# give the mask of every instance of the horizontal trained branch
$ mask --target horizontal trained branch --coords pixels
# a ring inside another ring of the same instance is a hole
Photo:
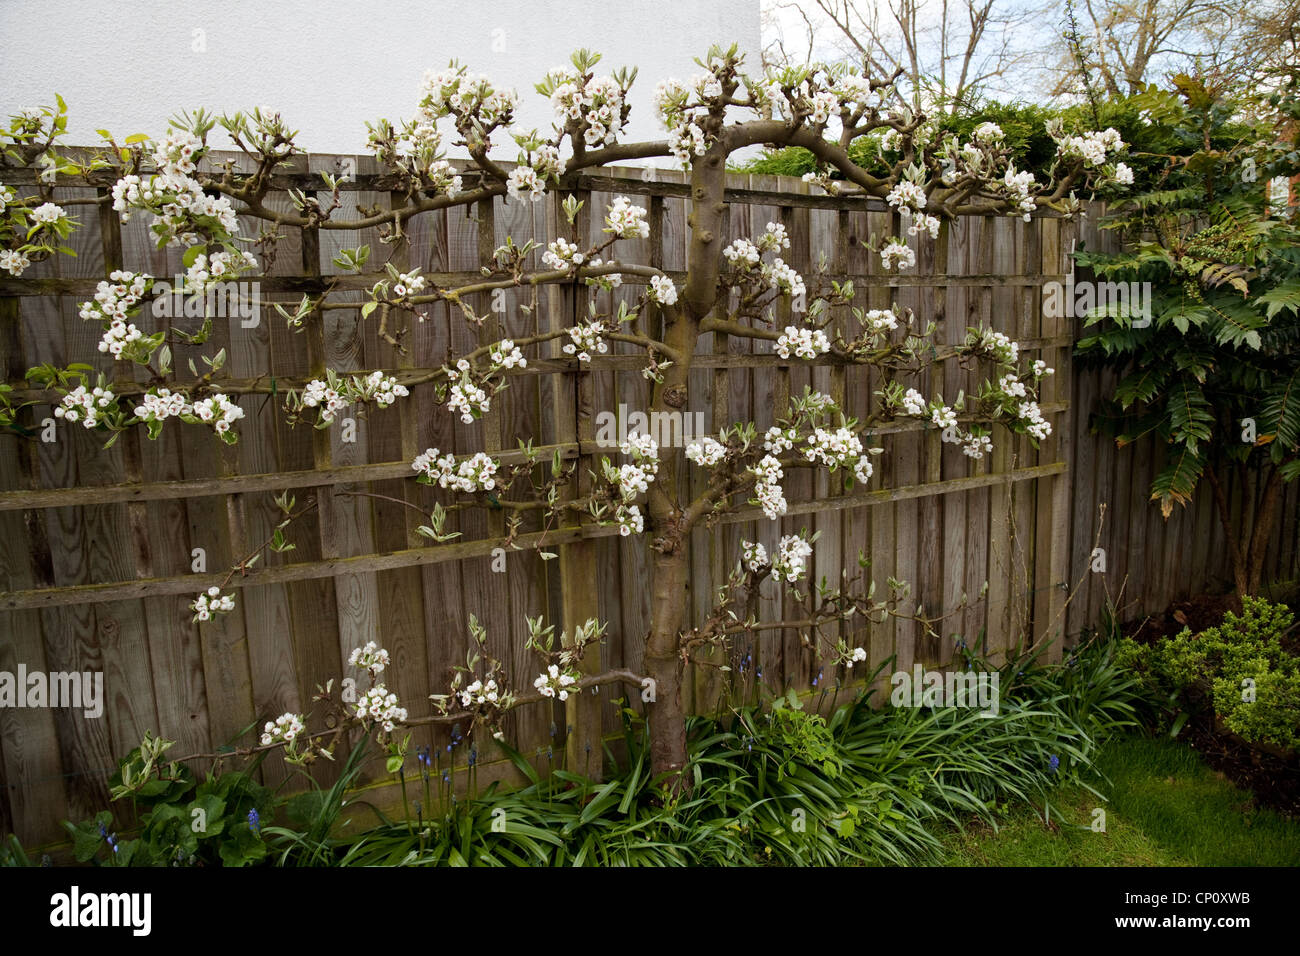
[[[504,536],[425,548],[293,564],[247,572],[227,581],[224,573],[184,575],[127,582],[74,585],[0,593],[0,611],[92,604],[162,595],[191,595],[212,586],[251,587],[318,579],[340,575],[389,570],[487,556],[507,542]],[[850,510],[904,500],[971,491],[980,488],[1045,478],[1065,473],[1068,467],[1064,461],[994,474],[970,476],[788,505],[787,515],[811,514]],[[619,528],[614,525],[577,527],[519,535],[512,542],[521,550],[535,550],[586,539],[618,536]],[[725,514],[720,520],[726,524],[758,520],[763,514],[761,507],[745,507]]]

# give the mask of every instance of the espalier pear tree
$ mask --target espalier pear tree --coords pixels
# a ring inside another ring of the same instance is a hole
[[[849,581],[813,586],[807,575],[813,542],[802,535],[783,536],[774,553],[747,541],[710,612],[692,623],[683,606],[690,538],[727,510],[754,504],[772,521],[787,511],[783,480],[793,469],[841,469],[847,483],[869,479],[879,449],[864,446],[863,434],[901,416],[919,419],[974,459],[990,452],[997,426],[1041,440],[1051,431],[1036,402],[1045,365],[1023,361],[1017,342],[991,329],[973,328],[960,346],[938,345],[933,321],[923,324],[904,309],[855,309],[853,286],[800,275],[782,258],[791,241],[779,222],[726,244],[723,235],[727,158],[748,146],[805,147],[817,161],[807,180],[843,196],[886,201],[907,232],[871,240],[886,270],[912,267],[918,243],[932,242],[956,215],[989,213],[1025,217],[1045,207],[1071,216],[1081,194],[1128,178],[1116,132],[1051,129],[1058,148],[1047,182],[1015,167],[999,126],[982,123],[966,141],[938,133],[928,117],[898,104],[893,77],[873,77],[846,64],[796,67],[751,77],[735,47],[710,49],[692,78],[659,82],[652,100],[665,137],[638,143],[624,140],[634,68],[600,74],[598,55],[582,50],[536,85],[555,112],[547,131],[514,129],[518,95],[457,64],[427,74],[412,118],[370,124],[369,147],[403,202],[339,219],[339,181],[326,174],[317,193],[293,192],[291,211],[268,202],[274,170],[298,151],[284,118],[267,107],[231,115],[183,114],[155,139],[135,136],[92,161],[113,174],[112,207],[123,218],[144,215],[158,243],[183,248],[186,288],[193,294],[257,270],[277,227],[400,233],[414,216],[500,197],[525,204],[557,191],[571,225],[578,212],[574,177],[610,164],[672,156],[689,172],[689,241],[684,282],[620,257],[620,243],[649,235],[645,210],[622,197],[598,212],[604,228],[588,243],[560,236],[545,243],[540,270],[526,266],[538,239],[507,240],[478,282],[442,288],[418,270],[374,263],[367,247],[342,250],[337,264],[375,279],[359,312],[394,346],[421,310],[441,301],[477,329],[483,322],[466,297],[506,289],[533,290],[560,283],[584,298],[580,324],[474,348],[436,368],[339,372],[278,386],[291,419],[325,427],[347,406],[390,407],[431,382],[441,413],[472,423],[531,357],[569,358],[575,368],[595,364],[615,341],[643,352],[653,415],[684,410],[700,336],[713,332],[765,341],[792,365],[822,357],[874,369],[881,384],[863,418],[849,418],[823,393],[796,395],[764,434],[745,420],[677,449],[661,448],[650,434],[632,433],[574,495],[571,464],[530,453],[511,465],[483,452],[458,458],[431,448],[412,462],[415,478],[445,491],[423,531],[437,547],[450,509],[479,503],[544,514],[550,527],[585,519],[647,537],[653,554],[643,676],[656,687],[649,718],[654,771],[671,775],[684,768],[687,752],[681,686],[684,668],[695,656],[760,625],[747,609],[765,579],[789,590],[797,620],[762,623],[812,633],[837,665],[866,660],[865,650],[823,637],[822,629],[857,614],[876,621],[897,608],[906,587],[891,580],[887,597]],[[150,319],[155,277],[120,270],[107,277],[80,315],[104,329],[99,351],[146,369],[146,383],[112,385],[87,364],[31,369],[29,378],[62,420],[113,438],[126,429],[200,428],[235,443],[242,419],[264,408],[270,382],[224,379],[221,352],[186,370],[174,368],[167,332]],[[427,716],[494,728],[503,710],[533,700],[559,698],[610,675],[580,675],[581,653],[604,627],[592,620],[559,642],[539,618],[529,621],[540,672],[515,688],[500,662],[472,655]],[[18,276],[31,261],[58,254],[71,217],[51,200],[53,178],[42,178],[36,197],[4,190],[0,267]],[[56,146],[65,114],[63,104],[14,116],[6,133],[9,163],[67,169]],[[370,647],[353,656],[375,683],[350,715],[383,736],[417,721],[378,681],[382,649]],[[927,366],[948,361],[982,369],[977,393],[945,398],[915,388]],[[261,741],[306,757],[317,744],[296,714],[269,725]],[[327,310],[359,308],[327,290],[279,312],[293,328],[320,321]],[[197,166],[217,125],[228,133],[245,160],[200,173]],[[232,610],[234,597],[215,587],[192,604],[199,621]],[[867,136],[889,173],[870,172],[850,160],[849,146]],[[707,476],[695,496],[676,478],[681,455]],[[634,305],[604,306],[606,291],[625,282],[642,289]],[[237,215],[264,222],[260,236],[241,235]],[[511,169],[492,157],[513,140],[519,152]],[[23,407],[6,391],[3,414],[11,426]],[[443,150],[452,143],[468,152],[469,162],[453,165]],[[287,523],[302,512],[287,495],[278,499]],[[662,333],[645,319],[651,306],[662,316]],[[287,548],[281,527],[264,547]],[[772,327],[777,305],[790,324]]]

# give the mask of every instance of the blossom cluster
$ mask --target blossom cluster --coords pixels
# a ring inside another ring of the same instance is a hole
[[[587,324],[573,327],[566,331],[571,341],[562,346],[562,350],[565,354],[574,355],[582,362],[590,362],[592,352],[604,353],[608,352],[608,344],[600,337],[604,327],[598,320]]]
[[[512,89],[496,89],[485,74],[469,74],[465,67],[454,63],[444,70],[426,72],[423,78],[419,111],[425,122],[432,123],[441,117],[449,115],[466,116],[472,114],[479,121],[479,129],[509,123],[519,100],[518,94]]]
[[[304,407],[320,408],[320,422],[333,422],[335,414],[348,406],[349,402],[338,390],[330,386],[328,382],[321,380],[313,380],[307,384],[304,390],[301,401]]]
[[[485,682],[478,678],[458,692],[461,705],[466,708],[487,703],[497,703],[500,696],[500,689],[495,679],[490,678]]]
[[[269,746],[281,742],[293,744],[296,740],[305,730],[305,722],[302,716],[291,712],[287,712],[278,717],[275,721],[267,721],[260,739],[263,746]]]
[[[561,671],[557,665],[552,664],[547,667],[547,672],[537,677],[534,682],[534,687],[545,697],[557,698],[562,701],[567,700],[571,688],[578,679],[571,674]]]
[[[761,256],[760,249],[752,242],[744,237],[735,240],[726,247],[723,252],[724,257],[734,265],[739,265],[742,269],[759,263]]]
[[[584,256],[577,244],[560,237],[552,241],[542,255],[543,264],[557,271],[567,271],[583,262]]]
[[[517,367],[522,368],[527,367],[527,360],[520,349],[509,339],[504,339],[495,345],[489,354],[490,360],[495,367],[510,369]]]
[[[134,415],[145,422],[161,422],[169,417],[193,416],[193,408],[186,400],[185,394],[178,392],[174,393],[164,387],[155,387],[142,396],[141,403],[134,408]]]
[[[800,535],[787,535],[780,539],[776,555],[772,561],[772,571],[778,579],[784,578],[787,583],[794,583],[806,574],[806,560],[813,552],[812,546]]]
[[[761,263],[762,254],[769,251],[777,252],[790,247],[789,235],[783,224],[769,221],[764,232],[755,238],[739,238],[730,243],[723,251],[724,257],[743,274],[757,265],[764,282],[772,289],[793,297],[800,297],[807,291],[804,279],[779,256],[768,263]]]
[[[653,437],[634,432],[621,443],[620,450],[623,454],[633,458],[633,462],[621,465],[617,472],[616,484],[624,501],[631,501],[639,494],[647,492],[649,483],[653,481],[658,472],[659,465],[658,444]]]
[[[21,250],[0,250],[0,268],[11,273],[15,277],[20,276],[31,264],[29,256]]]
[[[698,465],[706,467],[716,466],[723,459],[727,450],[726,446],[714,439],[706,436],[697,441],[693,441],[686,446],[685,451],[686,458]]]
[[[908,235],[917,235],[923,232],[928,233],[931,239],[937,239],[941,225],[940,220],[936,217],[923,213],[915,213],[908,229]]]
[[[742,540],[742,560],[751,572],[758,573],[767,566],[769,562],[768,555],[765,548],[761,543]]]
[[[787,450],[791,449],[798,436],[797,429],[793,427],[783,428],[773,425],[765,432],[764,445],[765,450],[777,456]]]
[[[63,419],[69,423],[75,423],[80,420],[85,428],[89,429],[98,426],[114,403],[116,397],[110,388],[96,387],[88,391],[85,386],[78,386],[63,397],[59,406],[54,409],[55,417]]]
[[[546,79],[551,85],[550,101],[554,112],[556,129],[563,129],[572,124],[581,130],[585,144],[589,146],[613,145],[626,122],[623,88],[612,76],[592,76],[586,79],[577,71],[564,67],[557,67],[548,72]]]
[[[1024,222],[1030,222],[1031,216],[1037,205],[1031,194],[1032,187],[1036,184],[1032,171],[1016,171],[1014,164],[1009,164],[1003,176],[1003,185],[1008,199],[1022,216]]]
[[[1051,433],[1051,425],[1045,420],[1037,403],[1029,400],[1020,404],[1017,412],[1018,416],[1025,425],[1027,434],[1036,439],[1043,440]]]
[[[154,157],[159,172],[152,176],[127,175],[114,184],[112,191],[113,207],[123,222],[129,221],[133,209],[142,209],[153,213],[152,231],[168,244],[192,245],[204,238],[222,240],[239,232],[235,209],[227,196],[209,196],[198,181],[189,174],[194,170],[193,155],[202,148],[200,141],[186,132],[173,129],[156,145]]]
[[[130,313],[152,286],[152,277],[144,273],[115,270],[110,275],[109,280],[99,281],[93,301],[83,302],[79,314],[83,320],[113,322],[126,320]]]
[[[234,435],[230,432],[231,424],[244,417],[243,409],[229,400],[228,396],[219,393],[208,398],[193,403],[193,415],[200,422],[212,425],[216,433],[229,442],[233,441]]]
[[[356,716],[364,720],[368,719],[377,722],[385,732],[392,732],[397,723],[407,720],[407,710],[399,705],[397,695],[391,692],[381,683],[366,691],[356,703]]]
[[[992,441],[989,436],[972,433],[965,437],[962,450],[965,455],[974,459],[981,459],[986,454],[992,452]]]
[[[855,478],[860,482],[866,483],[873,473],[873,465],[864,453],[861,439],[848,428],[842,426],[833,430],[817,426],[808,437],[804,455],[809,462],[821,462],[833,470],[839,466],[853,466]]]
[[[418,269],[408,273],[400,273],[393,287],[393,292],[399,299],[418,294],[427,286],[427,279],[419,273]]]
[[[769,264],[764,264],[761,270],[764,277],[770,287],[785,294],[796,297],[803,295],[806,290],[804,279],[778,256]]]
[[[348,665],[369,671],[373,674],[377,674],[383,671],[390,662],[390,657],[388,652],[373,641],[369,641],[362,647],[354,649],[349,656]]]
[[[1016,375],[1008,374],[1001,377],[998,381],[998,390],[1009,397],[1018,398],[1023,398],[1027,397],[1027,388]]]
[[[644,529],[644,518],[638,505],[630,503],[639,495],[648,491],[649,484],[654,481],[659,469],[659,445],[652,437],[633,432],[620,444],[620,451],[634,460],[630,463],[624,463],[616,468],[606,463],[606,478],[618,492],[619,498],[613,518],[619,525],[620,535],[625,536],[641,533]]]
[[[1065,157],[1075,157],[1082,158],[1087,166],[1100,166],[1105,162],[1107,153],[1117,151],[1123,148],[1124,144],[1117,130],[1108,127],[1107,130],[1086,132],[1081,136],[1066,136],[1057,141],[1058,153]]]
[[[649,237],[649,223],[645,220],[646,212],[644,207],[631,205],[627,196],[618,196],[608,208],[605,221],[606,225],[604,231],[624,239],[644,239]]]
[[[782,358],[788,359],[792,352],[797,357],[810,360],[828,352],[831,346],[826,334],[819,329],[800,328],[788,325],[776,341],[775,350]]]
[[[29,215],[34,223],[45,225],[52,225],[67,217],[66,211],[61,207],[53,203],[47,202],[29,211]]]
[[[490,398],[484,389],[474,382],[470,375],[471,365],[467,359],[462,358],[457,361],[456,367],[446,369],[446,375],[451,384],[448,397],[448,405],[451,410],[460,412],[462,423],[471,424],[477,416],[490,411]]]
[[[1019,344],[1003,333],[986,328],[980,334],[974,344],[979,349],[987,353],[1001,364],[1011,366],[1015,365],[1019,356]]]
[[[678,300],[678,291],[671,277],[664,275],[651,276],[649,284],[649,295],[651,300],[663,305],[674,305]]]
[[[458,463],[452,454],[442,455],[438,448],[431,448],[415,458],[412,464],[413,471],[422,472],[421,479],[428,483],[436,482],[441,487],[469,493],[481,490],[491,490],[497,486],[495,477],[500,464],[484,453],[480,452]]]
[[[132,323],[128,323],[123,320],[114,320],[104,334],[98,345],[98,350],[102,353],[112,354],[114,358],[123,358],[125,353],[137,342],[143,339],[143,333]]]
[[[686,84],[672,77],[661,81],[653,92],[652,101],[659,119],[669,134],[669,147],[674,156],[685,165],[689,165],[693,157],[704,155],[710,142],[702,124],[707,115],[708,101],[721,96],[723,92],[721,80],[711,71],[693,76]],[[691,101],[693,93],[696,101]]]
[[[887,270],[893,268],[903,269],[910,268],[916,264],[916,257],[914,251],[900,239],[890,238],[883,246],[880,253],[883,268]]]
[[[508,175],[506,185],[509,196],[516,199],[526,198],[534,202],[541,200],[546,190],[545,179],[536,172],[532,167],[525,165],[520,165],[512,169]]]
[[[872,334],[879,334],[889,331],[895,331],[898,327],[898,318],[892,309],[879,310],[873,309],[864,313],[862,319],[867,331]]]
[[[781,484],[783,476],[783,469],[778,459],[769,453],[755,466],[751,466],[750,471],[755,474],[755,499],[750,500],[760,505],[767,518],[775,520],[786,512],[788,506]]]
[[[195,612],[193,620],[198,621],[209,621],[214,614],[232,612],[235,605],[233,596],[221,594],[220,588],[212,586],[203,594],[199,595],[189,607]]]
[[[200,253],[185,273],[185,287],[198,291],[205,290],[208,286],[227,279],[246,269],[258,267],[256,257],[247,252],[233,252],[217,251],[209,255]]]
[[[893,186],[886,197],[887,204],[895,208],[907,208],[917,211],[923,211],[927,204],[927,198],[924,187],[918,183],[907,180],[902,180]]]

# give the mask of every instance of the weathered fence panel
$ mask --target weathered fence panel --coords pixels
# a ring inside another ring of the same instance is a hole
[[[409,461],[422,450],[511,452],[519,438],[579,461],[579,476],[601,455],[593,430],[598,413],[646,409],[650,393],[633,346],[620,343],[582,369],[550,342],[472,427],[433,407],[427,382],[394,407],[357,418],[355,442],[338,428],[288,427],[279,398],[244,395],[240,444],[228,448],[200,430],[177,426],[152,443],[136,430],[105,451],[84,429],[60,427],[55,443],[11,434],[0,438],[0,669],[104,671],[107,703],[99,720],[63,709],[0,708],[0,828],[30,843],[58,839],[60,819],[87,817],[108,804],[104,778],[147,730],[179,742],[174,753],[211,752],[284,710],[309,711],[315,687],[340,676],[351,648],[376,639],[394,656],[388,680],[415,716],[467,655],[471,614],[489,628],[489,649],[524,687],[536,672],[523,648],[528,613],[566,627],[594,615],[610,623],[598,664],[637,670],[649,622],[647,541],[586,523],[548,529],[532,514],[503,554],[504,515],[465,510],[448,519],[457,541],[435,546],[414,532],[438,495],[414,481]],[[784,222],[793,242],[788,262],[808,277],[824,256],[828,278],[853,278],[864,309],[900,305],[939,323],[941,343],[960,343],[968,326],[991,323],[1058,370],[1041,401],[1054,433],[1038,448],[998,432],[991,458],[975,462],[913,423],[886,424],[869,437],[886,449],[869,484],[845,491],[841,476],[792,476],[789,515],[775,524],[744,508],[692,542],[689,606],[698,619],[747,538],[774,549],[780,534],[821,531],[814,576],[855,573],[862,552],[879,587],[890,575],[909,582],[927,616],[944,619],[940,641],[923,640],[914,621],[844,625],[844,638],[870,647],[870,667],[837,674],[792,631],[764,630],[694,674],[691,698],[698,713],[791,688],[840,693],[892,656],[898,668],[952,663],[961,640],[999,659],[1054,635],[1051,657],[1122,591],[1130,618],[1225,581],[1225,551],[1206,500],[1164,521],[1146,495],[1159,448],[1116,448],[1087,429],[1090,409],[1115,381],[1110,373],[1074,370],[1069,351],[1082,321],[1043,317],[1042,285],[1064,279],[1074,242],[1111,243],[1094,219],[968,218],[946,225],[938,241],[913,239],[919,264],[903,274],[884,272],[867,239],[900,226],[884,204],[814,195],[797,179],[732,175],[726,241]],[[467,281],[504,240],[597,234],[606,202],[631,194],[648,207],[651,235],[620,255],[682,276],[687,241],[685,176],[673,171],[614,170],[581,181],[582,214],[572,230],[551,194],[540,204],[501,201],[419,215],[396,243],[376,232],[285,230],[261,281],[263,301],[289,303],[333,280],[359,307],[366,282],[339,273],[331,260],[343,246],[371,245],[372,260],[422,268],[435,282]],[[254,326],[223,318],[205,348],[173,344],[177,366],[225,347],[231,380],[274,377],[286,390],[329,368],[407,370],[441,366],[449,350],[573,325],[583,299],[570,288],[548,287],[530,313],[520,291],[477,332],[439,303],[410,328],[399,353],[356,308],[337,308],[295,333],[266,305]],[[0,362],[15,388],[30,365],[92,360],[117,382],[140,371],[97,354],[98,331],[76,315],[98,279],[117,266],[167,277],[181,271],[177,252],[155,250],[139,217],[124,225],[103,205],[78,205],[77,257],[35,265],[22,279],[0,278]],[[692,375],[688,407],[711,431],[750,418],[763,431],[806,384],[830,394],[861,419],[882,382],[869,368],[779,360],[769,341],[706,335]],[[508,717],[506,735],[541,764],[598,773],[625,687],[605,687],[564,704],[522,706]],[[293,551],[269,554],[246,576],[233,578],[238,610],[197,627],[186,604],[268,537],[278,517],[272,497],[286,489],[315,510],[288,529]],[[354,163],[341,214],[392,202],[370,157],[310,156],[277,185],[318,189],[316,173]],[[1268,570],[1275,579],[1297,575],[1297,488],[1287,490]],[[951,362],[917,386],[949,399],[978,381]],[[411,746],[447,747],[448,728],[421,726]],[[56,198],[104,197],[104,184],[74,180]],[[474,741],[485,772],[507,776],[490,742]],[[1105,576],[1087,571],[1095,538],[1109,555]],[[288,768],[273,758],[261,770],[268,784],[282,781]],[[367,782],[387,780],[381,763],[367,767]],[[27,410],[34,432],[49,404]],[[558,561],[541,561],[538,547],[560,552]],[[615,298],[635,296],[633,276]]]

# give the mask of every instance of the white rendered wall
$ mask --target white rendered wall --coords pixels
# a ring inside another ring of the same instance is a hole
[[[366,120],[408,118],[413,114],[423,72],[456,60],[521,93],[518,128],[550,130],[549,105],[533,88],[549,68],[567,63],[570,52],[583,46],[604,54],[598,72],[633,64],[641,69],[632,91],[632,116],[624,141],[662,137],[650,109],[650,94],[659,78],[691,76],[711,43],[739,43],[748,73],[760,71],[760,0],[457,0],[385,0],[381,2],[326,0],[0,0],[0,114],[52,102],[57,91],[69,104],[69,145],[97,145],[96,129],[106,128],[120,140],[133,133],[160,134],[173,114],[200,106],[218,114],[263,105],[276,107],[299,133],[297,145],[312,152],[364,152]],[[518,149],[509,141],[493,154],[512,160]],[[220,148],[229,142],[218,130],[209,142]]]

